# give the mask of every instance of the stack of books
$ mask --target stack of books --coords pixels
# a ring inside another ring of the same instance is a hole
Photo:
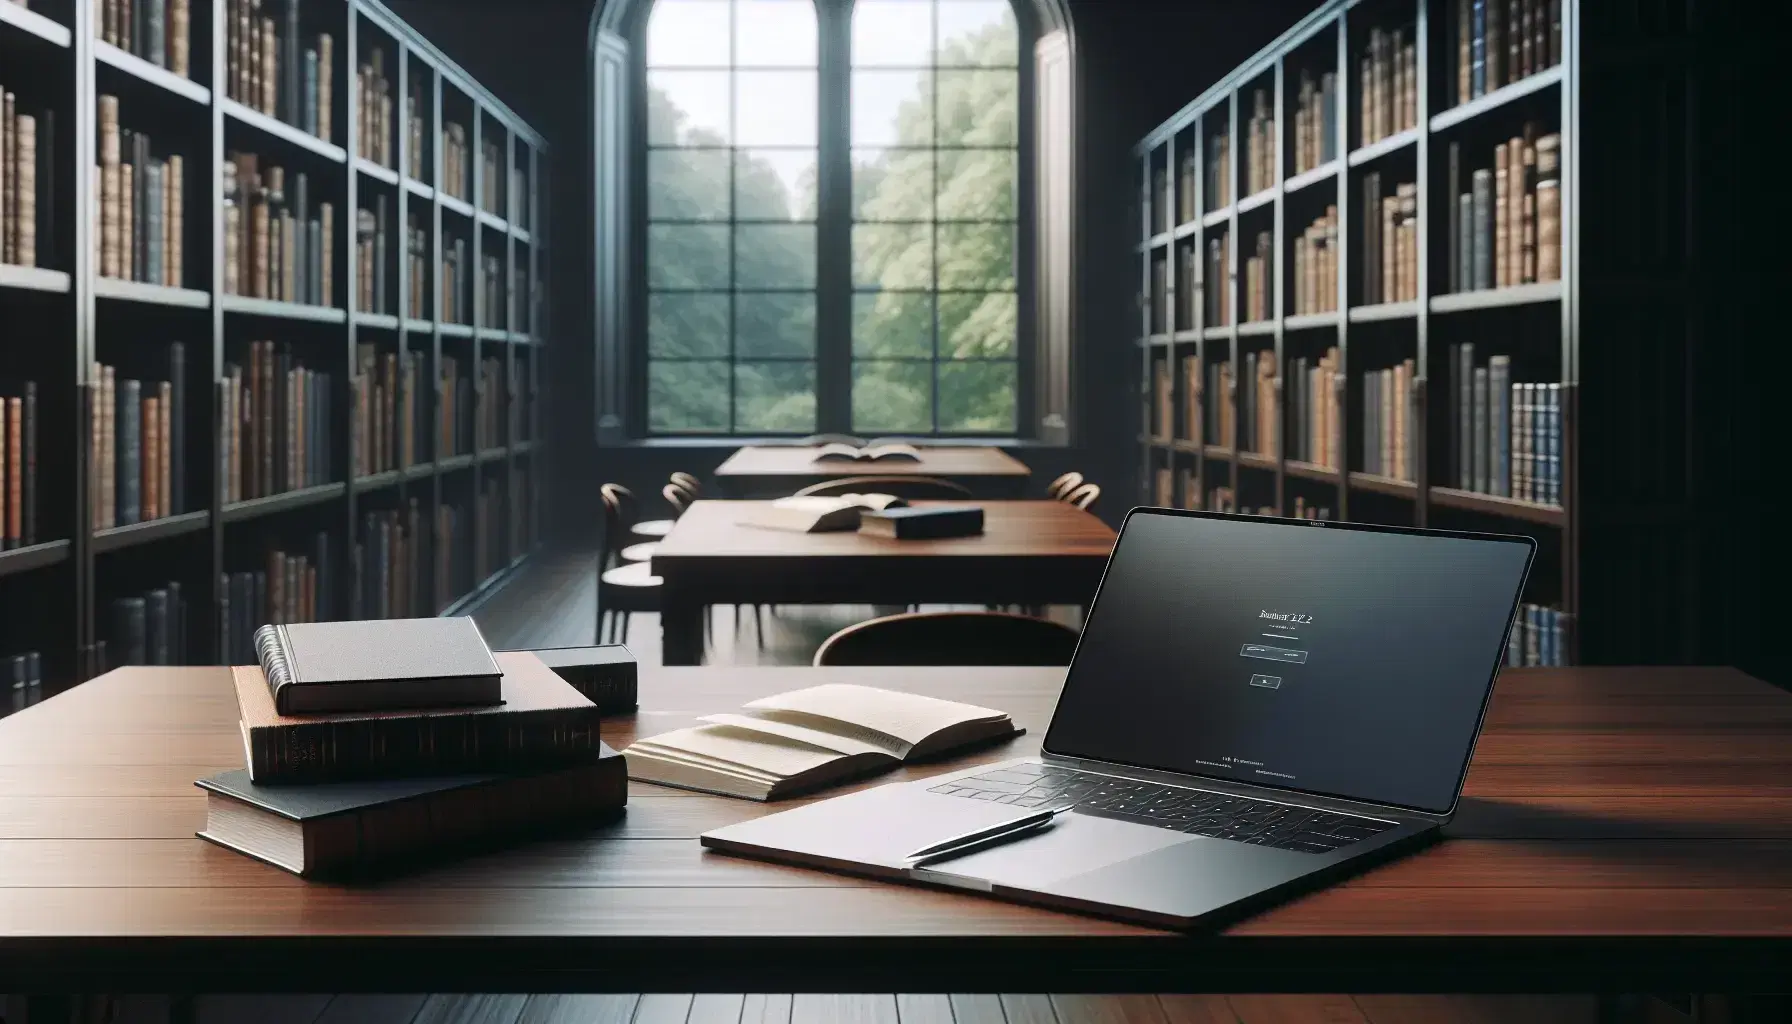
[[[385,874],[449,852],[510,841],[524,835],[584,825],[619,812],[627,800],[623,759],[599,741],[599,707],[530,652],[490,652],[470,618],[270,625],[255,632],[256,663],[232,669],[247,767],[197,781],[209,798],[204,838],[305,877],[360,877]]]
[[[307,46],[299,0],[286,0],[277,11],[272,0],[226,0],[224,15],[226,44],[226,88],[229,98],[325,141],[332,141],[333,82],[335,65],[332,36],[325,32],[310,32]]]
[[[1359,61],[1359,120],[1361,145],[1366,146],[1399,132],[1416,127],[1418,119],[1416,46],[1413,33],[1407,29],[1397,29],[1392,32],[1377,28],[1371,30],[1365,50]]]
[[[94,32],[100,39],[184,78],[190,77],[190,0],[95,0]]]

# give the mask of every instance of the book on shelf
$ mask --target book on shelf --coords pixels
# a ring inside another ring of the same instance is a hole
[[[1245,259],[1245,268],[1243,306],[1243,321],[1248,322],[1267,321],[1273,316],[1274,244],[1270,231],[1260,231],[1255,237],[1255,253]]]
[[[1271,458],[1276,457],[1275,402],[1275,357],[1273,349],[1245,353],[1243,360],[1243,378],[1247,385],[1240,389],[1240,450]]]
[[[1298,495],[1294,497],[1290,514],[1293,518],[1317,521],[1329,521],[1333,518],[1332,511],[1329,506],[1310,505],[1304,497]],[[1274,514],[1266,510],[1259,514]]]
[[[333,141],[332,120],[335,66],[332,37],[328,32],[306,32],[301,15],[301,0],[225,0],[225,91],[228,98],[327,142]]]
[[[359,209],[356,214],[357,309],[376,314],[393,314],[392,289],[388,268],[390,264],[389,254],[394,251],[389,244],[390,207],[387,195],[379,194],[372,197],[372,206]]]
[[[224,429],[219,446],[226,502],[249,500],[329,483],[336,479],[333,460],[335,428],[331,411],[334,400],[335,375],[308,368],[287,346],[265,340],[248,342],[242,361],[226,361],[220,386]]]
[[[1453,290],[1461,292],[1559,280],[1560,268],[1559,133],[1537,134],[1536,124],[1527,121],[1520,132],[1494,148],[1490,166],[1470,170],[1470,190],[1456,194],[1449,229]],[[1459,188],[1457,166],[1459,151],[1452,142],[1450,188]]]
[[[530,216],[530,201],[531,191],[525,169],[525,145],[519,141],[515,148],[518,161],[513,168],[509,184],[508,194],[510,211],[509,218],[514,225],[526,230],[531,227]],[[1193,194],[1191,189],[1190,195],[1191,203]]]
[[[23,111],[15,94],[0,85],[0,263],[29,267],[54,264],[55,233],[49,221],[55,213],[53,162],[55,153],[54,112],[45,108],[35,115]]]
[[[1150,436],[1156,441],[1167,441],[1172,434],[1173,414],[1173,382],[1168,361],[1164,358],[1152,361],[1152,381],[1153,397]]]
[[[429,319],[428,301],[429,289],[428,272],[429,246],[426,232],[419,214],[410,211],[407,216],[406,247],[408,294],[406,308],[408,317],[415,319]]]
[[[1230,135],[1223,130],[1208,139],[1206,149],[1206,168],[1205,193],[1209,210],[1217,210],[1232,203],[1230,156]]]
[[[1233,320],[1230,275],[1230,252],[1225,235],[1216,235],[1208,238],[1204,279],[1207,285],[1203,288],[1206,326],[1230,325]]]
[[[96,15],[94,26],[96,37],[183,78],[190,77],[191,33],[191,0],[94,0]]]
[[[1418,78],[1416,48],[1413,34],[1408,27],[1390,30],[1377,27],[1370,30],[1364,52],[1358,62],[1358,110],[1360,146],[1370,145],[1387,137],[1418,126]]]
[[[189,663],[188,635],[188,601],[180,581],[170,581],[162,585],[132,596],[114,598],[109,605],[109,618],[104,627],[107,633],[106,660],[101,671],[128,665],[181,665]]]
[[[393,88],[387,73],[386,49],[377,45],[369,47],[366,58],[357,69],[355,136],[357,151],[361,157],[383,167],[396,168],[396,158],[393,151]]]
[[[239,665],[232,670],[251,779],[258,784],[294,784],[500,771],[544,771],[590,764],[605,753],[598,739],[599,714],[595,705],[528,652],[498,652],[494,656],[502,672],[502,704],[439,709],[351,712],[295,716],[278,713],[259,664]]]
[[[306,172],[289,173],[282,167],[265,165],[257,154],[230,152],[223,167],[225,254],[224,291],[229,294],[316,306],[334,306],[331,247],[334,239],[334,204],[321,200]]]
[[[25,381],[0,387],[0,538],[6,550],[37,544],[38,486],[37,476],[38,420],[38,389],[35,381]]]
[[[1169,467],[1159,467],[1154,470],[1153,481],[1153,494],[1152,503],[1159,507],[1174,507],[1174,473]]]
[[[1171,217],[1169,200],[1170,178],[1167,170],[1154,158],[1148,185],[1149,192],[1146,198],[1153,233],[1161,234],[1169,230]]]
[[[506,313],[507,305],[505,295],[505,277],[502,257],[495,255],[487,254],[482,257],[480,272],[480,283],[483,309],[480,321],[483,326],[503,328],[507,323]]]
[[[403,506],[363,513],[356,541],[350,550],[350,619],[408,618],[435,613],[447,604],[446,599],[431,604],[424,599],[432,577],[439,588],[447,588],[446,575],[430,576],[431,570],[454,538],[438,527],[432,535],[416,498],[409,498]]]
[[[1453,463],[1448,477],[1457,489],[1556,507],[1561,502],[1562,388],[1558,383],[1514,382],[1508,355],[1491,355],[1479,366],[1473,343],[1452,345],[1449,359],[1455,379],[1451,392],[1455,401],[1449,417],[1455,442]]]
[[[475,450],[482,451],[503,446],[505,442],[503,429],[506,412],[506,396],[502,357],[483,357],[480,362],[479,382],[476,388],[477,403],[474,446]]]
[[[1325,212],[1294,238],[1293,267],[1293,313],[1297,315],[1336,311],[1338,307],[1337,295],[1338,255],[1338,215],[1336,205],[1328,205]]]
[[[1202,437],[1204,391],[1204,380],[1200,355],[1186,355],[1181,360],[1183,396],[1183,417],[1178,434],[1180,438],[1199,444]]]
[[[1198,171],[1196,154],[1192,147],[1184,146],[1178,151],[1176,219],[1179,224],[1192,222],[1196,219],[1197,213],[1195,206],[1196,193],[1195,188]]]
[[[1337,102],[1336,76],[1335,72],[1324,72],[1315,80],[1310,71],[1300,71],[1296,105],[1294,135],[1294,174],[1304,173],[1335,159],[1337,155],[1337,128],[1336,124]]]
[[[1415,434],[1418,419],[1416,393],[1412,385],[1416,373],[1415,360],[1407,359],[1392,367],[1365,372],[1362,378],[1362,441],[1361,464],[1365,473],[1391,479],[1413,482],[1417,480]]]
[[[253,664],[258,658],[255,642],[256,631],[266,624],[312,623],[329,621],[343,617],[336,597],[338,580],[336,561],[341,550],[328,531],[317,531],[310,536],[308,544],[296,547],[288,544],[269,545],[258,568],[226,572],[219,577],[219,637],[224,659],[231,664]]]
[[[1245,126],[1247,140],[1245,174],[1246,185],[1244,194],[1250,196],[1276,185],[1276,124],[1268,90],[1259,88],[1252,91],[1250,113]]]
[[[184,426],[184,344],[175,342],[168,345],[168,381],[148,381],[119,378],[115,367],[96,363],[87,389],[90,405],[89,497],[93,504],[93,528],[102,529],[156,520],[184,512],[185,475]]]
[[[0,685],[6,692],[4,697],[0,697],[0,716],[38,703],[43,697],[44,679],[41,652],[31,650],[6,656],[2,660],[6,670],[4,683]]]
[[[1287,410],[1286,430],[1289,438],[1288,457],[1293,460],[1336,470],[1339,447],[1336,384],[1338,378],[1339,356],[1336,347],[1329,347],[1316,359],[1302,355],[1290,359],[1283,397]]]
[[[1557,608],[1534,603],[1522,603],[1512,625],[1506,651],[1505,665],[1509,667],[1561,667],[1569,664],[1566,634],[1567,616]]]
[[[440,291],[440,305],[439,312],[443,322],[458,324],[472,324],[472,318],[468,303],[467,272],[468,246],[465,238],[456,237],[442,246],[441,266],[439,271]]]
[[[1207,423],[1204,438],[1204,444],[1215,444],[1228,449],[1235,448],[1236,418],[1234,414],[1236,401],[1233,366],[1230,361],[1219,359],[1208,364],[1207,371],[1208,379],[1205,391],[1209,398],[1206,404]]]
[[[482,140],[482,186],[481,209],[500,216],[505,212],[503,170],[506,164],[503,153],[504,146],[498,141],[490,138]]]
[[[120,127],[118,97],[103,94],[96,101],[99,163],[96,214],[99,230],[93,237],[100,276],[172,287],[184,285],[184,157],[175,153],[162,154],[147,134]]]
[[[1448,103],[1452,106],[1465,103],[1561,63],[1562,12],[1560,0],[1458,0],[1445,6],[1446,38],[1454,42],[1444,48],[1454,62],[1453,73],[1444,76],[1449,92]]]
[[[468,179],[469,171],[469,159],[468,138],[465,126],[457,122],[447,121],[443,126],[440,133],[442,168],[442,180],[438,186],[449,196],[464,201],[470,201],[472,197]]]
[[[414,82],[407,98],[408,166],[407,171],[408,176],[419,181],[427,181],[429,177],[426,173],[427,162],[424,150],[424,121],[419,112],[417,91],[421,84]]]
[[[375,344],[358,344],[354,385],[353,433],[354,475],[360,477],[408,467],[419,462],[418,440],[428,436],[421,420],[424,360],[413,353],[396,351],[380,352]]]
[[[699,716],[705,724],[639,739],[624,751],[632,780],[758,800],[777,800],[911,763],[937,759],[956,751],[1022,734],[1009,715],[996,710],[929,697],[849,684],[828,684],[751,701],[738,712]]]
[[[1374,212],[1365,218],[1363,231],[1364,247],[1363,297],[1366,304],[1390,303],[1416,300],[1418,296],[1418,230],[1416,182],[1397,183],[1391,195],[1385,191],[1379,170],[1363,175],[1363,201],[1366,209]]]

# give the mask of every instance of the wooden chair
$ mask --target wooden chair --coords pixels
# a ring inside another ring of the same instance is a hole
[[[657,539],[662,538],[670,532],[675,521],[675,518],[641,521],[632,524],[631,531],[638,536]],[[678,485],[693,497],[700,491],[701,485],[697,477],[689,473],[675,472],[670,475],[670,482]]]
[[[702,486],[700,479],[695,475],[684,472],[672,472],[669,478],[670,483],[678,486],[693,499],[701,494]]]
[[[605,484],[600,489],[605,519],[602,549],[597,567],[597,642],[621,642],[626,638],[629,616],[635,612],[655,612],[659,611],[662,580],[653,574],[646,561],[628,562],[622,557],[622,541],[628,537],[633,500],[632,492],[619,484]]]
[[[1068,666],[1080,635],[1076,630],[1051,620],[1002,612],[948,611],[897,614],[868,620],[838,631],[823,643],[813,658],[814,666],[995,666]]]
[[[1048,497],[1054,500],[1064,500],[1069,493],[1083,484],[1085,479],[1080,472],[1071,471],[1063,474],[1056,478],[1047,486],[1046,491]]]
[[[1089,510],[1099,497],[1101,492],[1098,484],[1088,483],[1075,488],[1061,497],[1060,499],[1085,511]]]
[[[835,496],[851,493],[878,493],[889,494],[906,499],[946,499],[967,498],[971,496],[969,489],[953,481],[933,477],[892,475],[848,477],[825,481],[807,486],[796,492],[800,496]]]

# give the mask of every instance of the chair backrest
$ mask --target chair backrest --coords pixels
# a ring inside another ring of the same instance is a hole
[[[600,486],[600,496],[604,509],[604,527],[602,540],[601,563],[607,567],[629,541],[629,535],[637,516],[638,504],[634,495],[625,485],[606,483]]]
[[[864,445],[864,440],[855,436],[838,433],[824,433],[810,435],[799,440],[797,444],[805,446],[818,446],[833,443],[839,443],[860,446]]]
[[[1079,472],[1071,471],[1063,474],[1052,481],[1046,488],[1048,497],[1057,500],[1063,500],[1073,490],[1083,484],[1085,477]]]
[[[674,518],[682,516],[689,506],[694,497],[676,483],[669,483],[662,488],[662,494],[674,511]]]
[[[953,611],[900,614],[868,620],[840,630],[823,643],[812,660],[815,666],[887,665],[904,666],[1003,665],[1038,666],[1062,666],[1070,663],[1079,635],[1075,629],[1050,620],[1001,612]]]
[[[672,472],[669,478],[670,483],[677,485],[689,495],[694,498],[701,493],[702,487],[700,479],[695,475],[684,472]]]
[[[969,489],[953,481],[933,477],[892,475],[848,477],[825,481],[804,487],[796,493],[803,496],[835,496],[851,493],[881,493],[914,500],[963,498],[971,495]]]
[[[1099,497],[1101,492],[1098,484],[1088,483],[1075,488],[1064,495],[1061,500],[1074,505],[1080,509],[1089,510]]]

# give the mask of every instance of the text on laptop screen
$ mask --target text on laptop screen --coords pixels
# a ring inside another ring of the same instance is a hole
[[[1137,513],[1130,517],[1116,546],[1045,741],[1048,752],[1442,812],[1452,807],[1532,550],[1526,541],[1311,526],[1295,523]]]

